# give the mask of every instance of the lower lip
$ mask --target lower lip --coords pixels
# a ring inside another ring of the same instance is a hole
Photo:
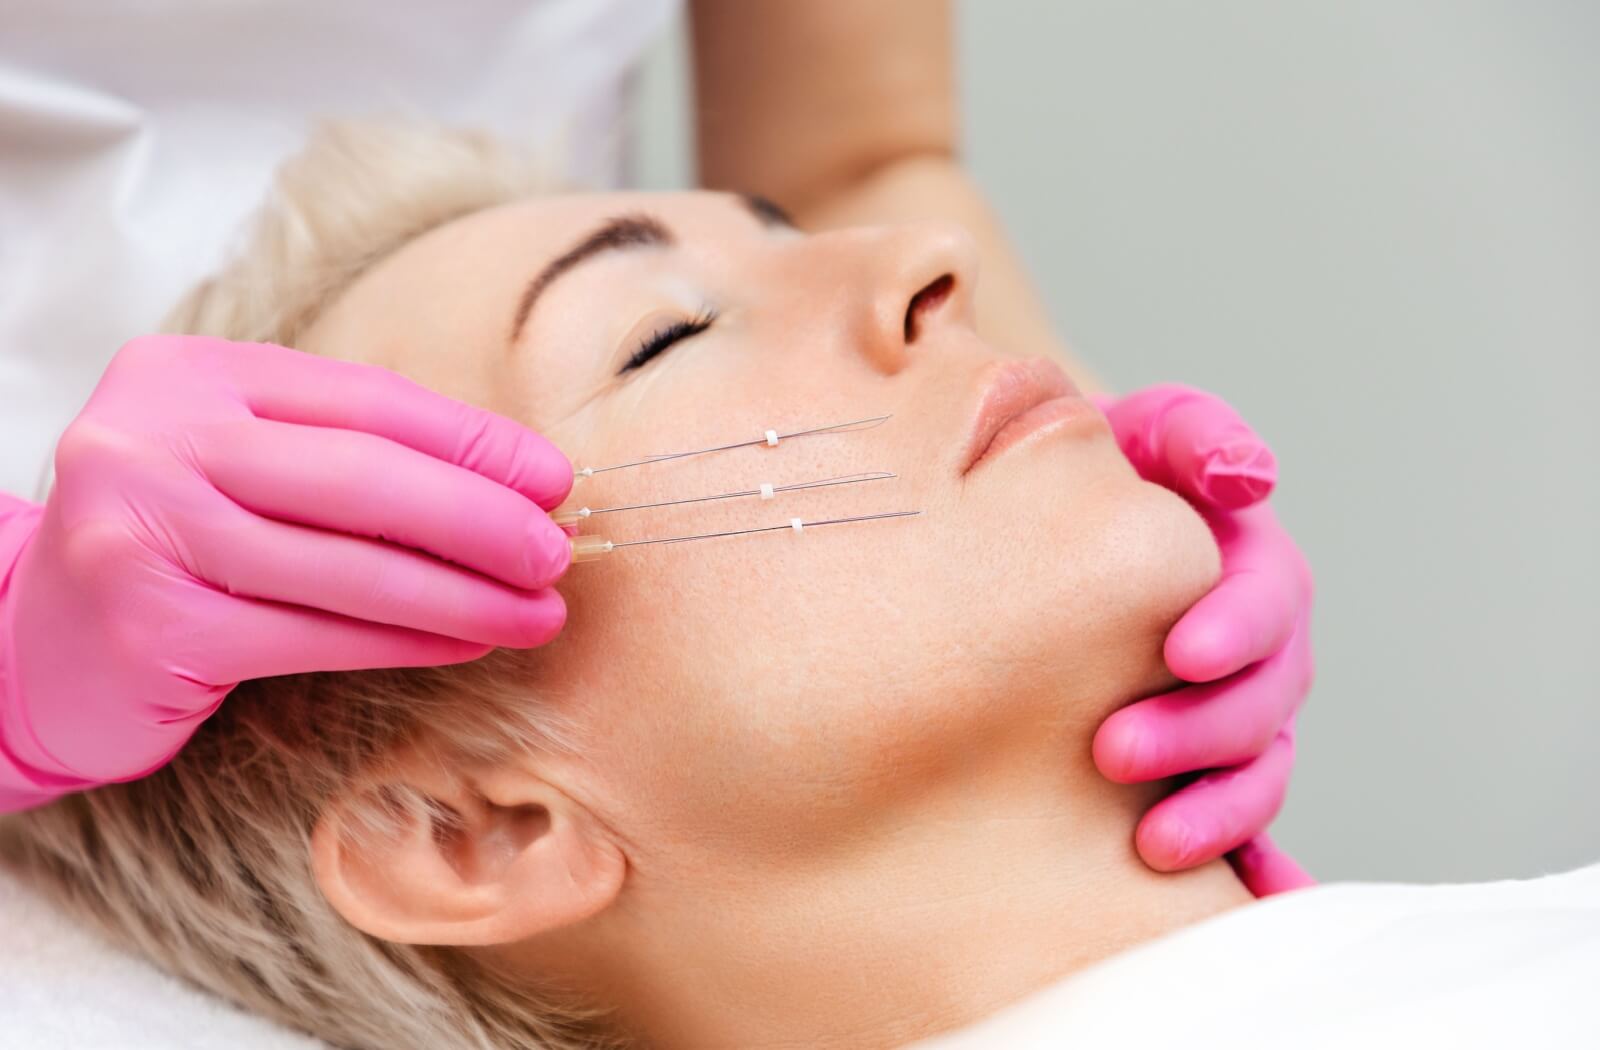
[[[1088,400],[1078,395],[1067,395],[1043,402],[1007,422],[995,435],[985,450],[969,469],[975,468],[1029,438],[1062,429],[1081,420],[1091,420],[1099,414]]]

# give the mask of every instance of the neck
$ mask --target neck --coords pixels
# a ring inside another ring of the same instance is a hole
[[[1044,749],[1028,757],[1013,752],[918,801],[916,812],[847,861],[812,871],[763,868],[715,878],[702,891],[685,895],[682,886],[634,887],[642,895],[636,917],[649,915],[649,925],[593,955],[606,1001],[623,1004],[617,1020],[643,1044],[668,1050],[784,1046],[873,1048],[895,1046],[973,1022],[1073,972],[1144,941],[1246,902],[1251,898],[1221,861],[1183,874],[1159,875],[1145,868],[1131,845],[1137,819],[1165,786],[1121,787],[1100,779],[1085,754],[1064,764],[1060,750]]]

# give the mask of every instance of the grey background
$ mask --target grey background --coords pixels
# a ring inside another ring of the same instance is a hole
[[[1318,682],[1303,718],[1297,777],[1276,834],[1319,878],[1443,881],[1525,876],[1600,861],[1600,697],[1594,670],[1600,579],[1600,81],[1600,3],[1433,0],[1134,2],[1124,0],[969,0],[958,4],[966,150],[970,167],[1004,218],[1064,333],[1118,389],[1176,379],[1224,393],[1276,447],[1283,469],[1276,505],[1316,569]],[[641,81],[639,179],[651,187],[683,186],[691,181],[681,32],[656,50]]]

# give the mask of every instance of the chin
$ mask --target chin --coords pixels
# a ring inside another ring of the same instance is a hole
[[[1075,640],[1066,650],[1069,658],[1081,662],[1076,673],[1092,672],[1101,699],[1111,707],[1172,683],[1162,655],[1166,635],[1182,616],[1219,581],[1221,570],[1220,553],[1207,522],[1186,501],[1163,487],[1131,477],[1094,511],[1095,528],[1083,545],[1075,579],[1061,582],[1078,593],[1057,611],[1057,637]]]
[[[1221,556],[1211,529],[1200,514],[1185,500],[1157,484],[1141,481],[1138,498],[1130,502],[1134,513],[1126,528],[1126,534],[1136,546],[1127,552],[1130,563],[1123,595],[1135,621],[1133,636],[1148,639],[1155,673],[1170,681],[1160,654],[1167,633],[1188,610],[1216,585],[1221,576]]]
[[[982,567],[980,572],[931,577],[960,584],[928,604],[941,609],[959,609],[960,636],[942,629],[929,632],[941,641],[924,652],[925,663],[958,682],[978,668],[1006,702],[980,708],[990,718],[1058,716],[1065,702],[1081,717],[1101,715],[1170,681],[1161,653],[1166,635],[1183,614],[1214,586],[1220,575],[1220,555],[1208,525],[1186,501],[1160,486],[1142,481],[1121,461],[1116,469],[1077,472],[1066,484],[1037,485],[997,544],[993,535],[965,530],[950,563]]]

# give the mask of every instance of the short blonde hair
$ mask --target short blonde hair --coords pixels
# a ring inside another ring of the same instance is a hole
[[[501,650],[472,663],[448,667],[309,674],[242,683],[169,766],[148,778],[67,797],[41,809],[0,819],[0,856],[110,938],[173,973],[258,1013],[340,1046],[382,1049],[538,1047],[559,1050],[619,1046],[598,1009],[553,987],[532,995],[452,949],[397,945],[368,936],[345,923],[322,896],[310,871],[309,835],[326,802],[376,756],[409,736],[424,735],[445,754],[492,763],[528,750],[577,747],[574,731],[518,686],[528,680],[529,653]],[[168,331],[292,345],[337,295],[373,263],[430,229],[474,211],[554,187],[538,168],[481,135],[411,127],[328,125],[280,171],[271,196],[233,264],[189,294],[172,315]],[[429,808],[428,800],[387,794],[357,813],[375,829],[394,817],[394,806]]]

